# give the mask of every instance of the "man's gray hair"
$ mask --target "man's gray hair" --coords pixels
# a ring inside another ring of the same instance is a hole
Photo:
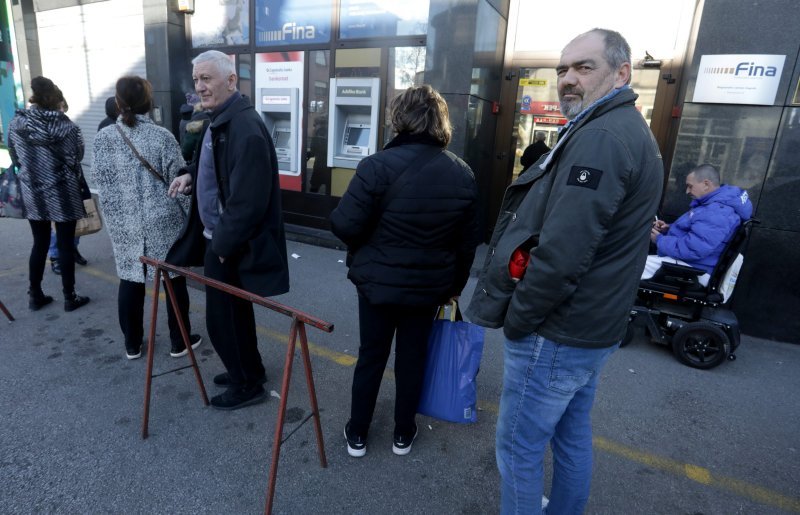
[[[721,181],[720,174],[717,168],[710,164],[701,164],[692,170],[689,174],[694,174],[696,181],[700,182],[704,180],[708,180],[715,186],[720,186]]]
[[[534,134],[535,137],[535,141],[543,141],[546,139],[546,135],[545,131],[536,131]]]
[[[226,78],[233,74],[236,74],[234,62],[224,53],[216,50],[210,50],[202,53],[197,56],[191,61],[193,66],[202,63],[210,62],[214,64],[217,70]]]
[[[631,63],[631,50],[629,45],[623,36],[619,33],[613,30],[598,28],[594,28],[588,33],[598,33],[604,38],[605,46],[605,56],[606,60],[612,69],[616,70],[625,63]]]

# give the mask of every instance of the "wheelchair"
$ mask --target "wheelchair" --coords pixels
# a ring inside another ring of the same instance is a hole
[[[698,279],[705,271],[695,268],[665,262],[652,278],[641,281],[635,303],[630,313],[628,329],[621,346],[627,345],[634,339],[638,328],[643,326],[651,341],[658,344],[670,346],[674,355],[682,364],[699,369],[710,369],[736,357],[734,353],[740,343],[740,330],[737,317],[728,307],[738,269],[734,270],[729,276],[728,272],[736,263],[738,256],[743,255],[752,227],[759,222],[752,218],[739,226],[723,251],[717,264],[711,274],[707,286],[701,285]],[[727,295],[723,295],[725,279],[731,284]]]

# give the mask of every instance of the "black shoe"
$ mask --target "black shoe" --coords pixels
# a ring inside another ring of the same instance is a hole
[[[74,293],[65,296],[64,305],[64,309],[67,313],[75,310],[89,303],[90,299],[85,296],[80,296]]]
[[[182,340],[178,342],[173,342],[171,347],[170,356],[176,358],[184,356],[188,354],[188,351]],[[197,334],[192,334],[189,338],[191,343],[191,347],[194,351],[202,342],[202,337]]]
[[[140,358],[142,354],[142,342],[139,342],[139,346],[128,344],[126,341],[126,355],[127,359],[131,360]]]
[[[36,311],[49,304],[53,301],[53,297],[44,294],[41,290],[33,292],[35,291],[28,290],[29,298],[29,310]]]
[[[392,450],[395,455],[406,455],[410,453],[414,441],[418,433],[418,429],[416,425],[414,427],[414,432],[412,436],[404,435],[394,434],[393,439],[393,445]]]
[[[219,374],[214,377],[213,381],[215,385],[222,386],[229,386],[232,384],[229,372],[225,372]],[[268,381],[266,375],[262,375],[257,381],[258,384],[263,385]]]
[[[61,275],[61,271],[60,262],[56,259],[51,259],[50,261],[51,265],[51,269],[53,273],[57,275]]]
[[[267,398],[266,390],[260,385],[249,387],[231,387],[222,394],[212,397],[210,404],[213,408],[221,410],[233,410],[256,404]]]
[[[81,266],[85,266],[89,263],[88,262],[79,252],[76,247],[74,251],[74,262],[79,265]]]
[[[367,438],[350,433],[350,422],[348,422],[344,429],[344,437],[346,438],[348,454],[353,457],[363,457],[366,453],[366,439]]]

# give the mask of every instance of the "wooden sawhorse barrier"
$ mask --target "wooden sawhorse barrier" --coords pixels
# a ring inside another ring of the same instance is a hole
[[[8,319],[10,323],[11,322],[15,320],[14,318],[4,304],[0,300],[0,312],[1,310]]]
[[[333,324],[304,313],[290,307],[193,272],[188,269],[171,265],[162,261],[141,256],[140,261],[156,269],[154,284],[151,319],[147,352],[147,360],[142,431],[142,439],[148,438],[149,411],[151,392],[152,374],[160,282],[164,280],[169,300],[176,313],[180,313],[169,273],[173,273],[193,280],[208,287],[214,288],[285,315],[292,319],[284,366],[277,425],[274,436],[265,510],[265,514],[271,515],[281,446],[284,442],[282,437],[294,355],[298,336],[303,360],[312,413],[303,422],[313,417],[315,426],[320,462],[323,468],[327,467],[321,424],[314,383],[305,326],[309,325],[329,333],[335,328]],[[210,404],[183,319],[178,315],[179,327],[192,364],[157,374],[162,375],[191,367],[194,371],[204,404]]]

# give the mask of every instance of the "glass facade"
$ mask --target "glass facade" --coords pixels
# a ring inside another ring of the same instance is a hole
[[[662,210],[665,217],[677,217],[688,209],[689,200],[685,193],[685,178],[696,165],[705,163],[712,164],[720,170],[722,182],[738,186],[747,190],[754,205],[757,209],[765,179],[771,150],[777,133],[782,108],[738,105],[685,104],[683,112]]]
[[[340,39],[373,38],[427,34],[429,0],[406,0],[402,2],[386,0],[341,0],[339,17],[340,23]]]
[[[422,83],[425,66],[429,0],[409,0],[400,7],[395,2],[351,0],[199,0],[189,23],[194,54],[214,47],[236,58],[240,91],[249,97],[270,131],[278,154],[281,187],[284,193],[283,203],[287,222],[327,229],[327,217],[346,189],[355,169],[335,166],[329,160],[329,133],[331,80],[342,78],[376,78],[380,80],[378,123],[372,132],[377,134],[378,151],[393,136],[385,121],[385,104],[400,91],[412,85]]]

